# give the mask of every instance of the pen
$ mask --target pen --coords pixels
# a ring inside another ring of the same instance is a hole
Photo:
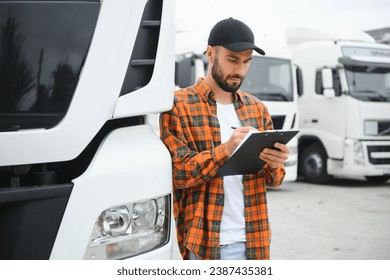
[[[232,129],[237,129],[237,127],[231,126]]]

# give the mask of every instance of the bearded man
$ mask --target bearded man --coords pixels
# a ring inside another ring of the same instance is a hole
[[[192,86],[176,91],[172,110],[161,114],[160,121],[161,138],[171,154],[173,170],[173,199],[178,243],[183,259],[269,259],[271,232],[268,218],[266,192],[267,187],[280,187],[285,175],[284,164],[288,157],[288,147],[277,142],[274,149],[264,149],[258,156],[267,163],[257,174],[245,174],[221,177],[217,175],[218,170],[230,157],[247,132],[254,129],[262,131],[273,129],[272,120],[265,105],[257,98],[239,89],[250,66],[253,51],[265,56],[264,51],[255,45],[253,31],[244,23],[231,17],[217,23],[210,32],[206,54],[210,65],[205,78],[201,78]]]

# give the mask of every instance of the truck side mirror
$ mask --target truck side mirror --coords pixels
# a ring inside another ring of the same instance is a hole
[[[297,92],[298,96],[302,96],[303,94],[303,79],[302,72],[301,68],[297,66],[296,68],[296,72],[297,88]]]
[[[322,81],[323,89],[323,95],[328,98],[334,98],[335,96],[335,91],[333,87],[333,79],[332,70],[329,68],[325,68],[321,70]]]

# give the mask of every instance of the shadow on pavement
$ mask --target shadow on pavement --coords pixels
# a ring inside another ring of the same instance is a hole
[[[386,187],[390,187],[390,179],[385,182],[378,183],[376,182],[370,182],[366,180],[363,178],[352,179],[348,178],[333,178],[330,183],[324,184],[321,186],[326,186],[333,187],[331,186],[338,187]],[[299,177],[297,181],[294,183],[299,183],[310,184],[314,186],[317,185],[312,183],[308,183],[304,181]]]

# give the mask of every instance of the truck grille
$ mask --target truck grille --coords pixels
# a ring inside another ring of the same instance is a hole
[[[274,129],[277,130],[283,129],[283,127],[285,119],[286,116],[284,115],[273,115],[271,116],[273,123]]]
[[[388,121],[381,121],[383,122],[378,122],[378,135],[384,136],[385,135],[390,135],[390,122]]]
[[[380,165],[390,164],[390,146],[367,146],[368,155],[369,161],[371,164]]]

